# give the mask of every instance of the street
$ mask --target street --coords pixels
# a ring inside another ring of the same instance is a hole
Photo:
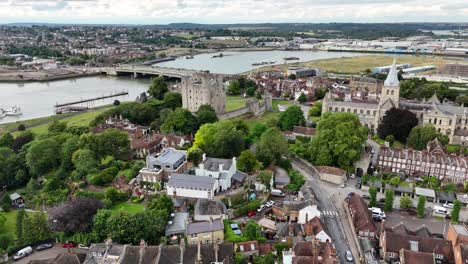
[[[309,168],[293,160],[292,164],[294,169],[300,172],[306,179],[305,188],[311,189],[315,195],[318,202],[318,208],[322,211],[337,212],[339,216],[327,217],[324,215],[323,219],[328,228],[331,237],[341,263],[347,263],[345,256],[345,252],[349,250],[352,252],[355,260],[359,257],[357,246],[351,236],[352,236],[351,230],[347,222],[346,215],[342,207],[343,200],[332,195],[329,192],[322,190],[321,183]],[[340,188],[337,185],[336,188]]]

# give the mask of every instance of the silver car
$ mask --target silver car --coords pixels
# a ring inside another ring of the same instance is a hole
[[[353,262],[353,257],[351,251],[346,251],[346,252],[345,256],[347,261],[349,262]]]

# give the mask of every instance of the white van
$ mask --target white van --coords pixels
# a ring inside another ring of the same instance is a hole
[[[434,209],[433,207],[434,212],[438,214],[447,215],[448,213],[447,209],[443,207],[439,206],[434,206]]]
[[[386,218],[386,216],[384,212],[380,209],[380,208],[374,207],[368,209],[372,212],[372,216],[374,220],[380,220],[380,221]]]
[[[271,191],[271,195],[273,196],[284,197],[285,195],[281,190],[277,189],[272,189]]]
[[[15,261],[25,257],[29,255],[33,252],[33,249],[29,246],[27,247],[26,247],[18,251],[13,257],[13,258]]]

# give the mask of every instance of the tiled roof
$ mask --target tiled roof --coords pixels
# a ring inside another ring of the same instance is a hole
[[[187,229],[187,234],[189,235],[217,231],[224,230],[224,225],[222,220],[215,220],[210,223],[209,221],[197,222],[189,223]]]
[[[348,198],[348,204],[353,223],[357,231],[367,231],[377,233],[377,229],[373,220],[371,214],[365,201],[360,195],[356,194]]]

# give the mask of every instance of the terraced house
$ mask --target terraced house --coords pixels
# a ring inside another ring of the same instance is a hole
[[[420,151],[409,149],[394,149],[387,147],[381,147],[378,154],[377,166],[383,170],[381,171],[394,172],[404,172],[408,175],[417,176],[434,176],[442,180],[446,180],[457,183],[465,183],[468,179],[468,158],[453,154],[451,155],[446,152],[437,139],[435,139],[429,143],[426,150]]]

